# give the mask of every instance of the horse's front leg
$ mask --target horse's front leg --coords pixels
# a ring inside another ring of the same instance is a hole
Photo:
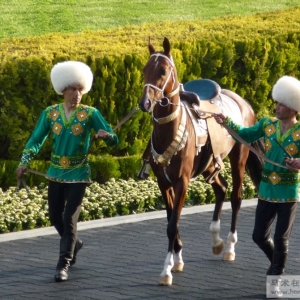
[[[186,188],[183,194],[182,191],[178,191],[174,192],[173,188],[170,188],[165,194],[167,206],[167,216],[168,220],[167,233],[169,241],[168,252],[164,264],[164,268],[160,275],[159,280],[159,285],[171,285],[173,278],[171,271],[176,272],[183,270],[184,263],[182,257],[182,243],[179,235],[178,224],[180,215],[185,198]],[[175,254],[173,253],[175,249]]]
[[[177,235],[174,246],[174,265],[172,269],[172,272],[179,272],[183,271],[184,265],[183,259],[182,256],[182,251],[183,245],[180,238],[179,231],[178,229],[177,231]]]

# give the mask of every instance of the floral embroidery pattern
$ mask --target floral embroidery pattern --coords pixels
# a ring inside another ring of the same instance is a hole
[[[285,147],[286,151],[291,155],[295,155],[294,154],[298,153],[298,151],[297,147],[295,143],[293,143]]]
[[[83,128],[82,128],[81,124],[76,124],[71,127],[72,129],[72,131],[75,136],[81,134],[83,132]]]
[[[83,120],[87,119],[88,115],[85,110],[81,110],[83,111],[78,112],[76,115],[79,121],[85,121]]]
[[[265,141],[265,151],[267,152],[272,148],[272,144],[270,140],[269,139]]]
[[[273,185],[277,184],[281,179],[281,178],[276,172],[272,172],[269,177],[270,180]]]
[[[70,161],[67,157],[63,156],[60,160],[59,162],[60,164],[63,168],[67,168],[70,164]]]
[[[298,130],[292,133],[293,139],[294,141],[298,141],[300,138],[300,130]]]
[[[53,124],[53,129],[52,129],[54,133],[57,133],[55,134],[59,135],[62,129],[62,125],[58,124],[60,123],[55,122],[54,126]]]
[[[52,120],[56,121],[60,114],[60,112],[58,110],[54,109],[53,109],[50,114],[51,115],[49,115]]]
[[[270,125],[268,125],[265,129],[265,133],[266,131],[267,136],[270,136],[276,132],[276,129],[274,125],[272,124]]]

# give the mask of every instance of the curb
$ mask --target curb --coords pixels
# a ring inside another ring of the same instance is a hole
[[[135,214],[136,215],[119,216],[115,217],[89,221],[78,222],[77,228],[79,232],[80,231],[91,229],[118,225],[122,224],[139,222],[152,219],[166,218],[166,210],[161,211],[150,212]],[[0,243],[10,241],[30,238],[55,234],[57,233],[55,228],[52,226],[50,227],[27,230],[16,232],[0,234]],[[210,212],[214,210],[215,204],[208,204],[206,205],[200,205],[188,207],[184,207],[182,210],[181,215],[187,215],[205,212]],[[248,199],[242,201],[241,208],[255,206],[257,203],[257,199]],[[231,209],[231,203],[227,201],[223,203],[223,210],[227,209]]]

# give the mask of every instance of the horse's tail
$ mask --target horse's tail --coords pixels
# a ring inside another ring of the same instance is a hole
[[[264,160],[251,151],[250,150],[249,155],[246,164],[246,171],[250,177],[255,186],[257,191],[258,191],[259,184],[261,180],[262,168],[263,168]],[[257,151],[263,155],[265,154],[264,144],[261,140],[257,140],[257,141],[251,144]]]

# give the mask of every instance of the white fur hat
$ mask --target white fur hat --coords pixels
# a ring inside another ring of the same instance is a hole
[[[66,62],[57,63],[52,69],[50,75],[53,87],[57,94],[62,95],[63,90],[69,86],[76,84],[79,84],[83,86],[83,94],[88,93],[91,88],[93,79],[93,75],[90,68],[85,64],[81,62],[77,61],[64,61]]]
[[[300,112],[300,81],[293,77],[289,76],[283,76],[277,81],[273,87],[272,92],[272,96],[274,100],[286,106],[295,111]]]

